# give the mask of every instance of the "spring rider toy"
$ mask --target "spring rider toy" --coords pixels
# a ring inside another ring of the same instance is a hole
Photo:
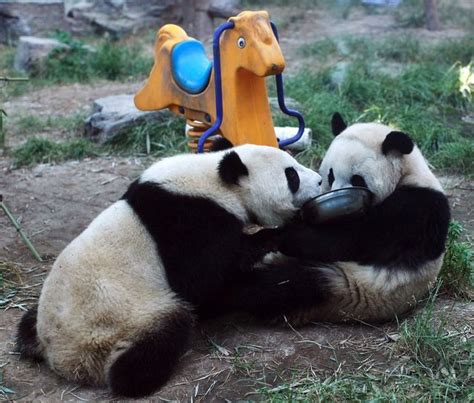
[[[296,141],[302,136],[304,129],[304,120],[301,114],[285,107],[282,74],[285,63],[278,41],[277,30],[266,11],[244,11],[218,27],[213,35],[213,63],[208,60],[201,42],[189,37],[183,29],[176,25],[170,24],[164,26],[158,31],[155,49],[155,62],[145,86],[137,93],[134,99],[136,107],[141,110],[157,110],[168,108],[176,114],[184,116],[191,127],[187,134],[192,138],[188,145],[199,152],[209,147],[211,142],[209,137],[218,134],[222,135],[234,145],[249,143],[263,145],[284,147]],[[268,98],[265,77],[276,74],[277,91],[279,107],[285,114],[298,118],[299,128],[295,136],[285,140],[278,141],[273,124]]]

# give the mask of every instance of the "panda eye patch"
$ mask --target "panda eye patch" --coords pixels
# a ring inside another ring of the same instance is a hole
[[[363,187],[368,188],[368,187],[363,177],[359,175],[353,175],[351,178],[351,185],[354,186]]]
[[[300,180],[299,176],[297,172],[294,168],[290,167],[285,169],[285,173],[290,191],[295,194],[298,190],[300,185]]]
[[[329,171],[328,178],[328,182],[330,187],[331,187],[335,180],[335,176],[334,175],[332,167]]]

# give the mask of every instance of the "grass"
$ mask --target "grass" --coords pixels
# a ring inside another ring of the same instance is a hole
[[[364,121],[380,121],[405,131],[411,135],[435,167],[453,172],[470,175],[474,175],[474,143],[472,139],[472,125],[461,120],[462,116],[474,112],[474,106],[468,99],[463,98],[459,90],[459,66],[467,64],[474,55],[474,43],[469,37],[441,42],[435,45],[425,45],[413,37],[389,37],[370,42],[367,38],[345,38],[339,47],[325,41],[318,41],[314,47],[306,46],[301,50],[319,58],[334,56],[336,51],[338,59],[345,64],[341,80],[335,81],[334,73],[341,65],[329,65],[315,72],[304,71],[287,80],[286,84],[287,94],[302,103],[307,124],[313,131],[316,145],[299,157],[301,162],[317,165],[332,138],[330,131],[330,117],[335,110],[341,112],[349,122]],[[391,62],[400,67],[396,72],[387,71]],[[289,124],[288,119],[277,117],[276,124]]]
[[[68,160],[80,160],[87,157],[92,157],[107,154],[113,154],[125,156],[134,155],[156,157],[163,157],[187,151],[187,140],[184,134],[184,121],[177,117],[172,117],[164,122],[146,122],[130,130],[125,130],[102,146],[95,144],[84,138],[76,138],[63,142],[57,142],[44,138],[35,136],[28,138],[26,142],[12,151],[13,163],[14,168],[29,166],[41,163],[58,163]],[[39,127],[45,129],[42,122],[28,117],[21,121],[26,128],[32,127],[32,130]],[[64,122],[70,123],[69,119]]]
[[[145,53],[139,43],[131,44],[124,41],[115,41],[108,39],[103,39],[94,44],[94,46],[77,39],[66,33],[57,33],[55,38],[68,45],[69,49],[56,49],[42,62],[33,66],[29,75],[30,81],[25,83],[0,83],[0,103],[12,97],[21,95],[34,88],[57,84],[79,82],[84,83],[100,79],[111,80],[117,80],[138,79],[146,77],[149,73],[153,64],[153,57]],[[13,63],[15,55],[15,48],[0,45],[0,76],[24,76],[13,69]]]
[[[464,230],[461,223],[453,220],[450,224],[446,246],[446,253],[444,259],[443,266],[440,273],[440,277],[442,284],[441,290],[445,293],[455,298],[463,298],[472,299],[474,296],[474,250],[470,241],[463,241]]]
[[[16,168],[35,165],[41,163],[57,163],[69,160],[79,160],[86,157],[97,156],[98,154],[93,145],[90,141],[83,139],[75,139],[63,143],[55,142],[46,138],[35,137],[31,137],[21,146],[13,150],[12,154],[13,160],[13,167]]]
[[[46,119],[35,115],[27,115],[11,116],[10,118],[12,121],[10,129],[13,135],[18,134],[35,134],[54,129],[74,133],[78,132],[82,125],[85,116],[82,112],[71,116],[64,116],[60,115],[54,116],[49,115]]]
[[[124,131],[112,139],[105,145],[105,149],[116,154],[128,155],[133,154],[149,155],[155,157],[162,157],[188,151],[186,144],[187,140],[184,134],[185,121],[181,118],[172,116],[168,120],[161,122],[146,122],[130,131]]]
[[[80,82],[87,82],[94,79],[121,80],[146,76],[150,72],[153,62],[152,56],[145,56],[140,46],[136,45],[128,45],[115,41],[105,40],[96,46],[92,47],[79,40],[72,38],[69,34],[61,33],[56,38],[70,47],[66,49],[55,49],[42,64],[36,65],[31,74],[33,78],[45,80],[49,83]]]
[[[435,300],[438,291],[434,289],[423,311],[413,318],[407,319],[399,325],[395,344],[385,344],[383,351],[385,362],[378,357],[378,365],[372,367],[352,369],[339,366],[337,370],[331,373],[317,373],[311,370],[306,373],[296,372],[292,380],[273,388],[265,387],[259,390],[266,400],[277,402],[284,401],[394,401],[444,401],[448,400],[471,401],[474,397],[471,368],[474,345],[469,337],[470,325],[450,323],[451,312],[439,313],[435,311]]]

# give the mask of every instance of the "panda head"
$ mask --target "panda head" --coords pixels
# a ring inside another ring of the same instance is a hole
[[[290,220],[307,200],[320,194],[321,190],[321,175],[303,166],[287,153],[276,148],[246,144],[218,153],[222,155],[218,164],[218,177],[226,189],[237,195],[252,221],[261,225],[268,226],[280,225]]]
[[[374,195],[374,203],[379,203],[391,194],[396,188],[401,183],[411,175],[419,176],[425,173],[429,175],[429,170],[421,154],[407,134],[378,123],[359,123],[347,127],[340,115],[336,112],[332,119],[332,130],[335,137],[322,161],[320,170],[323,180],[322,188],[323,192],[351,186],[359,186],[368,188]]]

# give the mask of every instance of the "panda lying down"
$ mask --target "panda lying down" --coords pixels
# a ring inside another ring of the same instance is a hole
[[[240,285],[238,297],[241,301],[252,301],[252,295],[260,294],[259,313],[249,304],[248,309],[264,318],[274,313],[285,312],[286,319],[296,326],[318,320],[334,321],[353,320],[376,322],[391,320],[409,310],[427,293],[441,269],[450,216],[449,204],[440,184],[429,168],[419,149],[407,135],[380,124],[373,123],[357,124],[347,127],[340,115],[335,114],[331,123],[335,137],[324,157],[319,171],[323,179],[322,192],[353,186],[367,187],[373,194],[372,205],[366,214],[314,226],[297,223],[287,225],[280,236],[278,248],[282,254],[272,254],[265,258],[265,263],[246,277],[247,285]]]
[[[336,136],[321,164],[323,192],[350,186],[366,186],[373,194],[373,204],[367,214],[314,227],[291,222],[302,203],[320,193],[321,178],[318,174],[303,167],[285,153],[272,148],[248,145],[211,154],[178,156],[163,160],[152,166],[131,186],[122,199],[107,209],[61,253],[44,285],[38,308],[25,313],[19,326],[18,347],[23,356],[46,360],[55,371],[69,379],[92,384],[108,384],[114,394],[135,397],[152,393],[167,381],[187,345],[195,316],[213,315],[233,310],[243,310],[267,320],[284,316],[295,325],[315,320],[345,320],[384,321],[407,311],[426,293],[441,267],[450,214],[447,200],[438,181],[429,169],[419,150],[407,135],[380,124],[357,124],[347,128],[339,114],[333,116],[333,131]],[[253,235],[244,234],[243,226],[251,223],[268,226],[289,224],[282,228],[262,230]],[[283,253],[266,254],[276,247]]]
[[[262,259],[276,244],[277,229],[266,229],[250,235],[243,232],[243,225],[280,226],[290,221],[305,201],[320,193],[321,177],[315,172],[300,165],[287,153],[272,147],[244,145],[231,150],[205,154],[187,154],[164,159],[151,166],[129,188],[123,197],[100,214],[57,258],[44,284],[37,308],[26,312],[19,325],[17,343],[22,356],[39,360],[44,359],[54,371],[68,379],[87,384],[107,384],[115,395],[138,397],[152,393],[168,380],[181,355],[185,352],[196,315],[214,315],[227,310],[244,308],[251,312],[259,303],[258,292],[245,302],[245,308],[239,305],[238,284],[249,275],[254,264]]]

